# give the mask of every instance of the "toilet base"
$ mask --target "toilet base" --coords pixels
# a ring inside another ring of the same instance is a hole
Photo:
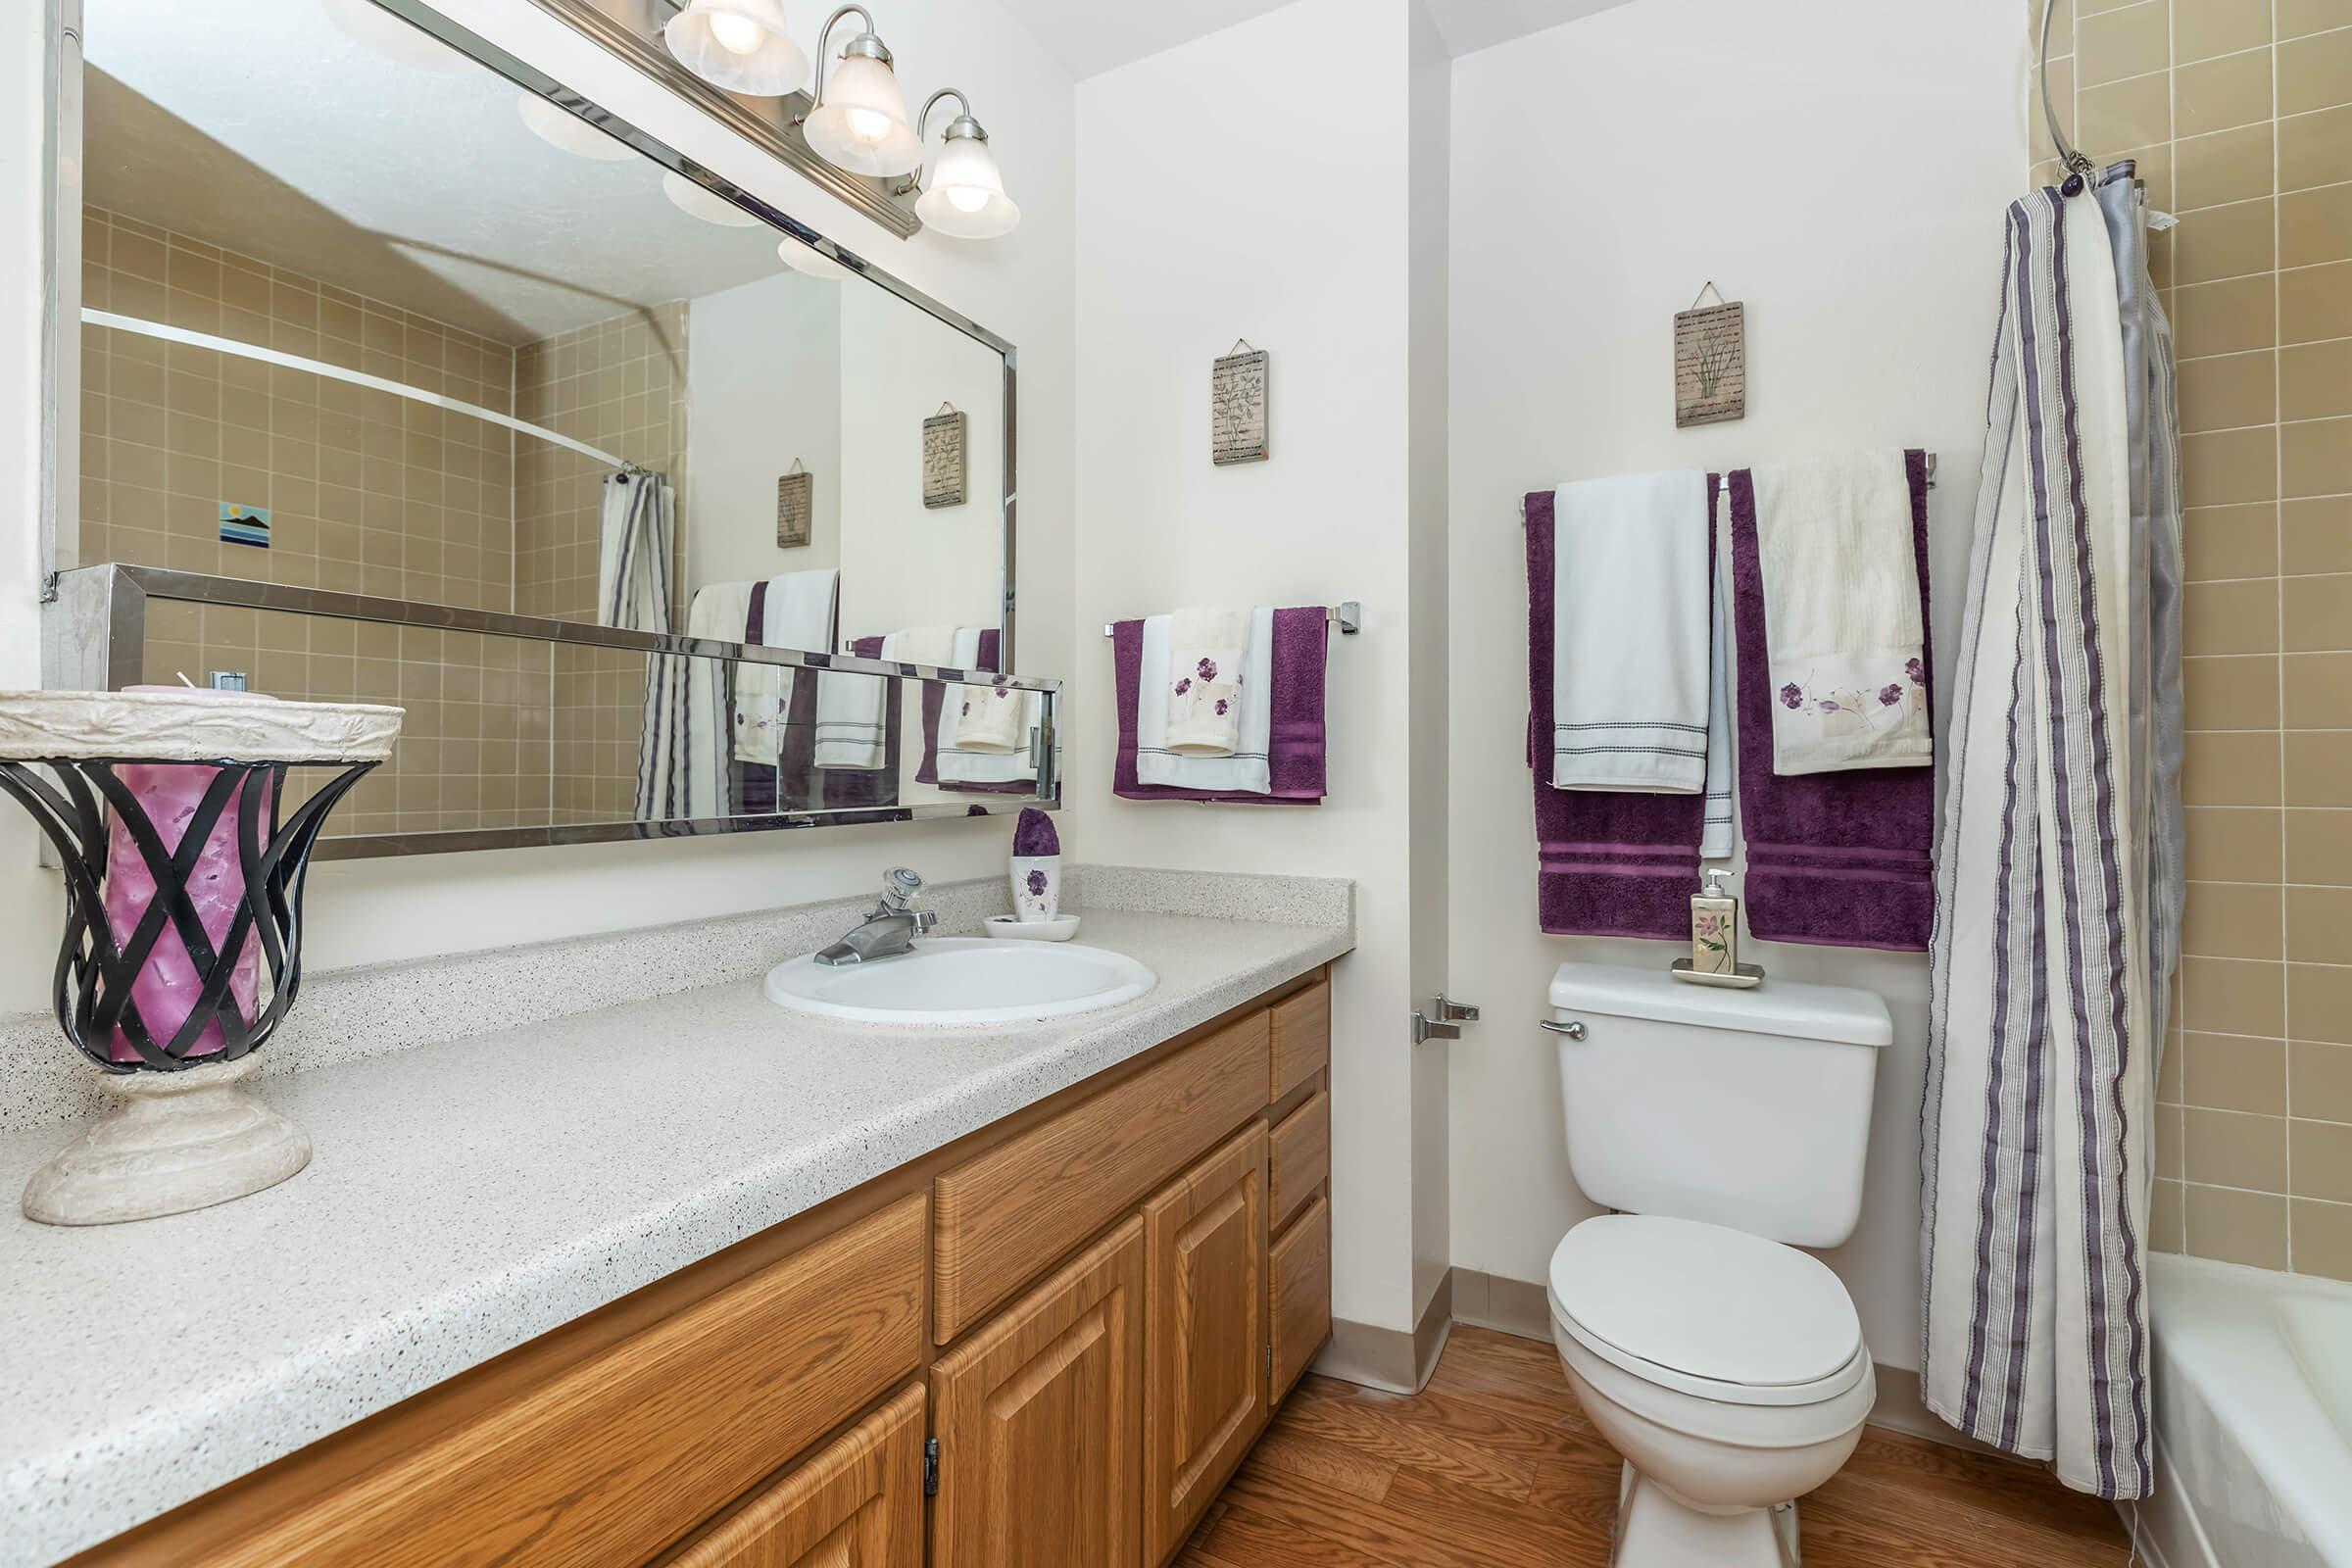
[[[1610,1561],[1612,1568],[1800,1568],[1797,1504],[1791,1499],[1767,1508],[1703,1508],[1687,1502],[1654,1479],[1642,1477],[1630,1462],[1624,1464]]]

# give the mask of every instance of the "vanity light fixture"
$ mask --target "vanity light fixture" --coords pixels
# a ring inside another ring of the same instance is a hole
[[[662,187],[668,200],[682,212],[701,220],[724,227],[751,227],[760,224],[758,218],[676,172],[665,172],[662,177]]]
[[[946,98],[955,98],[960,113],[947,124],[943,149],[926,181],[920,176],[904,189],[920,191],[914,210],[926,225],[954,238],[991,239],[1009,232],[1019,222],[1019,208],[1005,193],[1001,170],[989,144],[988,134],[971,113],[968,100],[959,89],[944,88],[929,97],[918,119],[918,142],[927,142],[927,126],[933,108]]]
[[[788,36],[781,0],[694,0],[663,25],[662,36],[669,53],[681,65],[713,86],[751,96],[777,97],[799,91],[808,76],[809,60]]]
[[[535,135],[564,152],[593,161],[612,162],[629,161],[639,155],[629,145],[597,129],[594,125],[527,88],[518,94],[517,108],[520,119]]]
[[[893,69],[893,55],[874,32],[872,16],[860,5],[850,4],[835,10],[820,31],[814,102],[802,126],[808,146],[828,162],[849,172],[874,176],[904,175],[919,168],[924,144],[906,118],[904,95]],[[824,69],[828,40],[835,24],[854,13],[865,27],[845,46],[828,81]]]

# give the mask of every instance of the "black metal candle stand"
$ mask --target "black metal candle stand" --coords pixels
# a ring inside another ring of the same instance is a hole
[[[328,813],[375,761],[305,763],[76,759],[0,760],[0,788],[27,808],[57,848],[63,859],[68,901],[66,927],[54,977],[54,1007],[63,1031],[86,1056],[112,1072],[172,1071],[239,1059],[269,1039],[294,1000],[300,985],[303,892],[309,860]],[[168,925],[183,944],[199,980],[196,1004],[168,1041],[159,1041],[133,1004],[133,988]],[[172,851],[117,769],[128,765],[211,766],[218,769]],[[245,891],[229,927],[216,947],[189,893],[189,881],[224,813],[233,811],[235,849]],[[155,896],[126,939],[118,942],[104,902],[111,816],[120,821],[156,883]],[[231,985],[250,940],[268,973],[270,997],[248,1021]],[[289,766],[335,767],[339,771],[281,822],[279,812]],[[118,1031],[136,1053],[135,1062],[112,1059]],[[219,1026],[221,1048],[191,1054],[213,1025]]]

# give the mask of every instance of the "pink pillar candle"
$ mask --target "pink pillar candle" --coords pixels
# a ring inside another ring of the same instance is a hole
[[[212,829],[186,886],[207,937],[218,949],[243,904],[246,888],[236,838],[243,790],[268,788],[266,776],[250,776],[235,789]],[[176,928],[168,920],[130,989],[135,1011],[158,1046],[168,1048],[198,1004],[204,980]],[[175,854],[220,768],[211,765],[180,763],[125,763],[117,768],[118,777],[139,802],[167,851]],[[118,946],[127,943],[157,897],[157,879],[118,813],[111,821],[104,898],[109,925]],[[259,937],[249,928],[230,980],[229,994],[247,1025],[255,1020],[258,1002]],[[220,1053],[227,1044],[220,1022],[208,1022],[187,1054],[192,1058]],[[130,686],[130,692],[169,692],[182,696],[255,699],[260,695],[164,686]],[[142,1060],[125,1031],[116,1028],[109,1056],[120,1063]],[[260,824],[265,845],[273,831],[272,811],[265,799]]]

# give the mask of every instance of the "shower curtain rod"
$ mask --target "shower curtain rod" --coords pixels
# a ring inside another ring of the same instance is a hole
[[[81,312],[82,322],[238,356],[277,367],[306,371],[459,413],[531,436],[593,458],[610,468],[645,472],[655,471],[583,442],[502,413],[374,375],[227,338],[85,307]]]

